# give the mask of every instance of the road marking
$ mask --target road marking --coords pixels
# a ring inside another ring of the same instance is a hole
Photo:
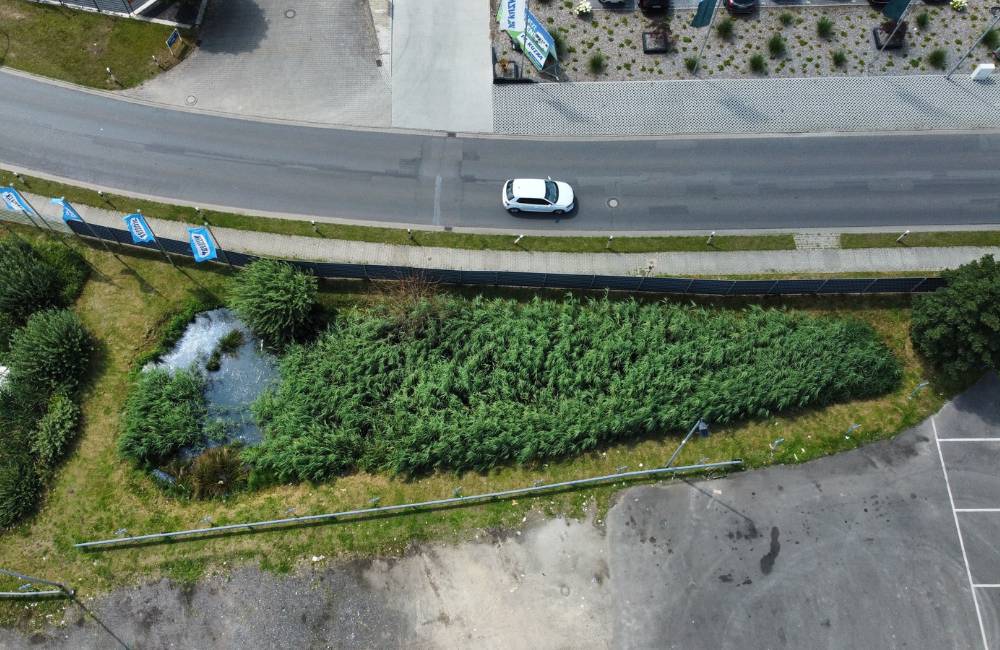
[[[441,213],[440,202],[442,186],[442,177],[440,174],[436,176],[435,183],[434,208],[433,217],[433,225],[437,226],[440,225],[441,217]]]
[[[989,646],[976,592],[976,586],[971,577],[971,571],[957,513],[946,467],[936,426],[935,418],[931,416],[932,427],[944,477],[958,537],[969,584],[972,595],[984,649],[989,650]]]
[[[1000,512],[1000,508],[957,508],[954,512],[965,513],[995,513]]]
[[[974,584],[973,586],[976,588],[1000,588],[1000,584]]]
[[[939,439],[939,442],[1000,442],[1000,438],[993,437],[995,438],[943,438]]]

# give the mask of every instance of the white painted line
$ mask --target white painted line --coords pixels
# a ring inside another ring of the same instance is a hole
[[[1000,513],[1000,508],[957,508],[954,512],[963,513]]]
[[[939,439],[939,442],[1000,442],[1000,438],[996,437],[991,438],[943,438]]]
[[[442,177],[440,174],[436,176],[435,183],[434,205],[433,220],[433,225],[438,226],[440,225],[441,217],[440,201],[442,188]]]
[[[958,517],[955,507],[954,500],[944,459],[934,417],[931,416],[932,427],[944,477],[958,537],[969,584],[972,595],[982,639],[984,649],[989,650],[989,646],[974,584],[972,580],[970,567]]]
[[[1000,588],[1000,584],[974,584],[973,587],[978,588]]]

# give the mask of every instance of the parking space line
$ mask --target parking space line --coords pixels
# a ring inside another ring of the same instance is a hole
[[[1000,588],[1000,584],[974,584],[973,587],[978,589],[979,588]]]
[[[948,495],[965,567],[983,643],[984,650],[990,650],[976,592],[976,586],[972,579],[970,567],[959,520],[947,471],[941,448],[941,440],[938,435],[934,416],[930,416],[932,427]]]
[[[996,513],[1000,512],[1000,508],[957,508],[954,512],[963,513]]]
[[[938,442],[1000,442],[1000,437],[987,437],[983,438],[982,437],[978,438],[942,438],[938,439]]]

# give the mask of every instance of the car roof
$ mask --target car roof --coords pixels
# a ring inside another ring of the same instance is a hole
[[[514,179],[513,184],[513,192],[516,198],[545,198],[545,181],[541,179]]]

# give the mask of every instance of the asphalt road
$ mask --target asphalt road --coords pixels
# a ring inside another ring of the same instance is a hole
[[[996,163],[1000,133],[760,137],[649,138],[638,140],[531,140],[346,130],[239,120],[134,103],[0,72],[1,163],[121,190],[206,205],[344,219],[440,226],[613,231],[773,228],[826,228],[1000,223],[1000,167]],[[578,213],[562,220],[513,218],[500,208],[500,182],[509,177],[549,175],[573,183],[581,200]],[[617,208],[607,206],[610,198],[619,199]]]

